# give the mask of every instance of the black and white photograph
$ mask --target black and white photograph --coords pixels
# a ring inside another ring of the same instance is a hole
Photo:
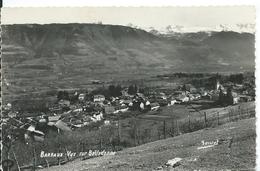
[[[144,7],[45,7],[1,8],[1,103],[2,117],[1,121],[2,145],[1,166],[3,171],[133,171],[166,171],[255,170],[256,161],[255,56],[256,10],[254,6],[239,6]]]

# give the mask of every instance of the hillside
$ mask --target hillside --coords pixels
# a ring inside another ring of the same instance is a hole
[[[11,94],[20,94],[28,92],[36,92],[48,89],[67,88],[72,88],[85,86],[93,79],[100,79],[106,81],[113,80],[146,78],[148,76],[172,72],[238,72],[246,70],[254,70],[254,35],[246,33],[225,32],[199,33],[186,33],[168,37],[160,36],[156,36],[143,30],[123,26],[113,25],[83,24],[55,24],[41,25],[31,24],[29,25],[6,25],[2,26],[3,34],[3,55],[2,59],[3,65],[3,74],[4,80],[3,88],[6,95]]]
[[[84,161],[76,160],[62,166],[56,166],[44,169],[42,171],[90,170],[148,170],[146,171],[155,170],[172,170],[169,168],[166,169],[164,164],[169,160],[177,157],[182,158],[180,165],[173,169],[176,170],[228,170],[226,169],[235,170],[254,170],[256,153],[255,155],[255,118],[252,118],[229,123],[215,128],[210,128],[194,132],[163,140],[156,141],[132,148],[127,149],[120,152],[113,156],[106,156],[89,159]],[[201,141],[210,142],[219,140],[219,144],[209,148],[199,149],[197,148],[202,146]],[[230,149],[228,140],[231,136],[234,139]],[[159,169],[157,168],[163,165],[163,168]]]

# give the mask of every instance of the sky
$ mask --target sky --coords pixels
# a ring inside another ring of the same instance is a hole
[[[170,25],[175,26],[183,26],[182,30],[190,31],[195,30],[211,30],[222,29],[221,24],[231,30],[239,29],[238,24],[242,25],[244,31],[254,32],[255,16],[255,6],[220,6],[216,7],[210,6],[212,7],[72,7],[68,8],[62,7],[54,7],[50,8],[44,7],[37,7],[31,8],[27,7],[21,8],[2,8],[2,24],[15,24],[36,23],[40,24],[55,23],[96,23],[100,21],[104,24],[124,25],[128,25],[131,23],[139,28],[148,29],[151,27],[160,30]]]

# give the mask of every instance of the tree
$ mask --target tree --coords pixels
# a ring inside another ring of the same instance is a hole
[[[220,105],[226,104],[225,103],[225,96],[221,88],[219,88],[220,92],[219,93],[219,100],[218,101]]]
[[[128,94],[133,95],[134,95],[134,86],[132,85],[131,84],[128,88]]]
[[[145,93],[145,89],[143,88],[139,88],[139,93],[145,94],[143,93]]]
[[[109,93],[110,96],[114,96],[115,92],[115,86],[113,85],[111,85],[108,87]]]
[[[138,88],[136,84],[134,86],[134,93],[135,95],[138,91]]]
[[[59,100],[63,99],[64,100],[69,100],[69,93],[66,91],[59,91],[57,95],[57,99]]]
[[[121,90],[122,92],[122,87],[119,85],[118,84],[115,88],[115,96],[117,97],[122,95]]]
[[[232,89],[230,86],[227,90],[227,92],[226,99],[227,97],[226,101],[227,99],[227,104],[229,105],[233,105],[234,101],[233,100]]]

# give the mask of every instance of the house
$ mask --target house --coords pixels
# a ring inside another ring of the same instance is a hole
[[[169,99],[168,106],[170,106],[176,104],[177,100],[175,99],[171,99],[170,101]]]
[[[93,101],[96,102],[101,102],[105,101],[105,96],[103,95],[94,95]]]
[[[121,91],[122,95],[122,96],[127,97],[129,96],[128,92],[128,88],[126,88]]]
[[[106,106],[105,105],[104,110],[106,114],[111,114],[115,111],[115,107],[113,106]]]
[[[140,93],[136,93],[136,97],[140,98],[145,99],[145,98],[144,94]]]
[[[126,106],[121,106],[117,107],[117,109],[112,113],[116,114],[122,112],[123,113],[127,111],[128,111],[129,108]]]
[[[239,102],[239,97],[237,96],[238,97],[233,97],[233,104],[238,104]]]
[[[211,100],[216,101],[220,100],[219,99],[219,93],[214,93],[212,94],[211,95]]]
[[[251,96],[241,95],[239,97],[239,102],[247,102],[252,101],[252,97]]]
[[[201,98],[201,95],[199,94],[194,94],[194,98],[197,100]]]
[[[188,95],[190,101],[194,100],[196,98],[191,94]]]
[[[204,97],[208,95],[208,92],[203,90],[202,91],[201,89],[200,94],[203,98],[204,95]]]
[[[237,93],[233,92],[232,91],[233,103],[234,104],[238,104],[239,102],[239,97]]]
[[[75,112],[82,112],[83,110],[83,108],[78,108],[71,111]]]
[[[55,125],[59,130],[66,131],[71,131],[71,130],[66,123],[61,120],[58,120],[55,124]]]
[[[51,122],[57,122],[60,118],[62,116],[58,115],[54,115],[56,116],[48,116],[48,121]]]
[[[100,121],[103,119],[103,113],[101,112],[98,114],[94,114],[93,117],[90,118],[95,122]]]
[[[44,140],[44,138],[45,134],[41,131],[36,129],[34,125],[30,125],[27,129],[24,135],[24,137],[26,141],[30,141],[30,139],[31,139],[38,142],[43,142]]]
[[[167,99],[167,96],[164,94],[166,93],[160,92],[158,96],[158,98],[165,100]]]
[[[62,99],[57,103],[61,106],[66,107],[70,106],[70,101]]]
[[[185,84],[182,89],[185,91],[189,91],[191,93],[196,93],[197,91],[197,89],[191,84]]]
[[[191,92],[189,93],[197,93],[197,89],[195,87],[191,87],[189,91]]]
[[[18,112],[14,112],[10,111],[8,114],[8,117],[11,118],[17,117]]]
[[[80,95],[79,93],[78,100],[83,101],[85,98],[85,94],[81,93]]]
[[[150,104],[151,108],[151,111],[157,111],[160,107],[159,103],[155,102],[156,103],[152,103]]]
[[[189,101],[189,97],[188,97],[184,95],[181,95],[177,97],[176,100],[182,102],[183,103],[184,102],[188,102]]]
[[[12,104],[11,103],[7,103],[7,105],[3,106],[4,110],[11,110],[12,106]]]
[[[145,103],[145,106],[149,106],[150,105],[150,101],[147,100]]]
[[[130,105],[132,104],[132,100],[122,100],[122,103],[129,106]]]
[[[105,120],[104,123],[105,126],[111,125],[110,121],[109,120]]]

